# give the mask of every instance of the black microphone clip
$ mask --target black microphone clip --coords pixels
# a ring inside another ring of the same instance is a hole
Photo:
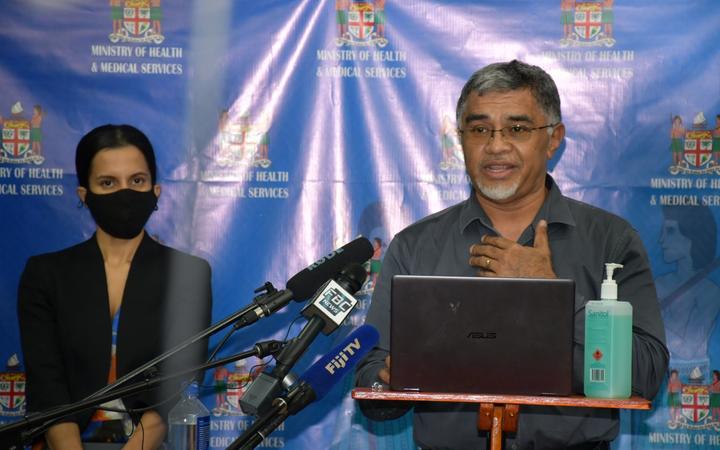
[[[287,341],[269,340],[256,343],[254,349],[256,352],[256,357],[263,358],[270,355],[275,355],[283,349],[287,343]]]
[[[261,298],[267,295],[273,294],[278,291],[270,281],[266,281],[263,285],[255,289],[253,293],[259,294],[253,300],[256,301]]]

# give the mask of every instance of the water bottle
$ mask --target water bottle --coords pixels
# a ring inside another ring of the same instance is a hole
[[[208,410],[197,397],[199,389],[197,382],[193,382],[186,389],[178,403],[170,410],[168,417],[169,428],[168,441],[170,450],[209,450],[209,426],[210,414]]]

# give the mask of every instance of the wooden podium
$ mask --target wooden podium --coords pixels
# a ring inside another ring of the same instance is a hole
[[[352,398],[359,400],[370,400],[443,402],[464,403],[479,403],[479,408],[477,425],[479,430],[490,431],[490,450],[500,450],[502,445],[502,431],[515,432],[517,428],[520,405],[583,407],[625,409],[647,410],[651,409],[651,402],[643,398],[634,396],[628,399],[597,399],[580,396],[556,397],[544,396],[465,394],[390,391],[367,388],[357,388],[352,391]]]

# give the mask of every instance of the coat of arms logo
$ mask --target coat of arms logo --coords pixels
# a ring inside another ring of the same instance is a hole
[[[388,41],[385,36],[385,25],[386,21],[385,8],[386,0],[336,0],[335,5],[336,12],[337,34],[336,42],[338,46],[374,46],[383,47],[387,45]]]
[[[163,43],[164,38],[162,31],[162,15],[161,0],[110,0],[111,13],[112,19],[112,32],[109,36],[109,40],[114,43],[121,42],[151,42],[157,44]]]
[[[220,115],[218,127],[218,150],[216,161],[220,167],[224,167],[241,165],[265,168],[270,167],[271,161],[268,157],[268,132],[269,124],[264,120],[252,122],[249,115],[243,115],[237,120],[232,119],[228,111],[224,110]]]
[[[616,42],[613,36],[613,29],[614,19],[613,6],[614,0],[585,1],[567,0],[561,0],[561,22],[563,26],[563,37],[560,41],[561,46],[601,46],[612,47]]]
[[[456,129],[454,125],[454,121],[450,119],[448,115],[444,115],[442,119],[441,132],[440,130],[441,138],[442,160],[440,164],[440,169],[444,171],[458,169],[465,170],[464,157],[462,147],[459,141]]]
[[[674,175],[681,174],[720,174],[720,114],[716,115],[713,128],[708,128],[707,121],[702,111],[694,116],[691,128],[687,130],[680,115],[671,116],[670,149],[672,156],[672,164],[669,169],[670,173]]]
[[[668,386],[668,403],[670,415],[668,422],[668,429],[682,428],[695,430],[712,429],[720,432],[720,371],[713,369],[711,384],[704,384],[705,374],[703,374],[699,367],[695,367],[689,374],[689,383],[682,383],[677,370],[672,370]]]
[[[241,360],[236,361],[233,371],[225,367],[216,368],[214,373],[216,397],[215,402],[215,406],[212,411],[214,416],[241,416],[245,415],[241,408],[240,403],[247,387],[262,371],[265,366],[261,359],[258,358],[256,364],[248,369],[245,361]]]
[[[25,373],[20,370],[20,364],[17,355],[13,354],[9,359],[7,363],[7,371],[0,373],[0,416],[7,417],[16,417],[25,415],[25,392],[26,378]]]
[[[23,164],[27,163],[42,164],[45,159],[42,148],[42,134],[41,127],[44,116],[42,106],[38,104],[34,105],[31,118],[27,118],[22,104],[18,101],[11,108],[11,113],[9,117],[0,116],[0,126],[2,130],[2,135],[0,151],[0,162]]]

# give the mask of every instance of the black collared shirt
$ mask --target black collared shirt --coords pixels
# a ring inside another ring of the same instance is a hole
[[[522,234],[517,243],[533,246],[535,226],[541,218],[547,221],[553,268],[558,277],[573,279],[576,285],[573,391],[583,393],[584,306],[587,301],[599,298],[605,263],[612,262],[623,264],[623,269],[617,272],[618,298],[630,302],[633,307],[633,394],[652,399],[660,386],[668,365],[668,353],[665,343],[665,335],[652,275],[645,249],[639,236],[629,223],[620,217],[595,207],[563,196],[552,178],[548,174],[546,184],[549,193],[535,218]],[[411,225],[396,235],[388,248],[366,321],[377,328],[381,337],[378,345],[361,364],[357,371],[357,385],[367,387],[378,380],[377,375],[389,350],[390,304],[391,279],[395,274],[476,276],[477,269],[469,265],[469,248],[486,234],[498,235],[473,193],[466,201],[429,216]],[[521,407],[517,436],[508,440],[508,448],[562,448],[587,442],[615,439],[619,428],[617,410],[546,407]],[[414,421],[414,436],[418,446],[434,448],[485,448],[485,434],[477,432],[477,404],[438,404],[422,402],[415,406]],[[371,419],[393,418],[404,411],[379,402],[363,404],[363,410]]]

